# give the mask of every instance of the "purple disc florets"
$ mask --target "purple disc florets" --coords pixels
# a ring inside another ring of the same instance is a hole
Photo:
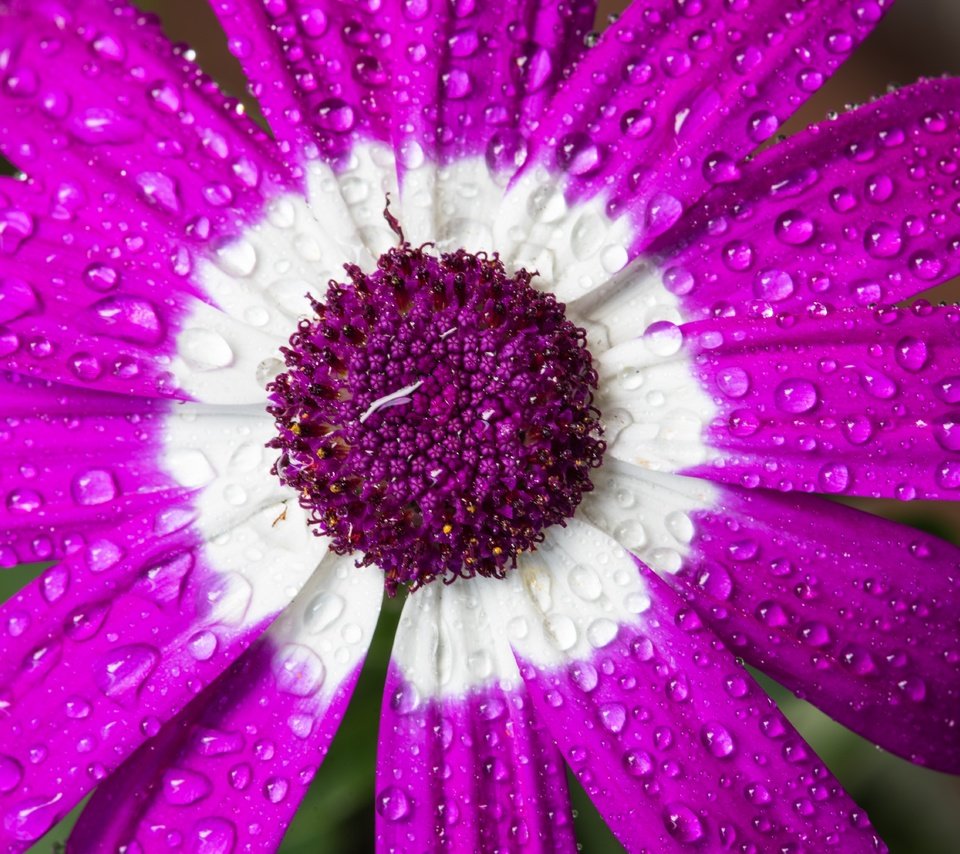
[[[361,565],[376,563],[384,570],[389,593],[402,583],[415,588],[432,580],[480,575],[502,577],[519,553],[542,541],[544,529],[571,516],[590,485],[589,470],[599,465],[604,450],[598,412],[591,404],[597,381],[583,331],[565,319],[563,304],[530,286],[531,274],[523,270],[509,277],[498,257],[459,251],[437,257],[405,243],[380,257],[376,271],[369,275],[348,264],[349,284],[331,282],[324,304],[311,300],[316,317],[302,321],[283,352],[288,370],[272,383],[269,412],[275,417],[279,434],[269,445],[282,451],[273,472],[297,491],[319,532],[332,538],[337,553],[362,552]]]

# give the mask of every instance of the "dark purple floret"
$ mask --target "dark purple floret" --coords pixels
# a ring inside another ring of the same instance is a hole
[[[586,344],[586,334],[565,318],[563,304],[530,286],[532,275],[523,269],[511,278],[497,256],[473,255],[462,250],[438,257],[404,243],[383,255],[371,275],[347,265],[348,283],[331,282],[324,304],[311,300],[316,317],[301,322],[284,353],[287,369],[269,388],[279,435],[269,444],[282,452],[273,469],[283,482],[297,489],[319,533],[330,536],[337,553],[362,552],[361,565],[375,563],[385,571],[387,590],[476,575],[502,577],[520,553],[543,541],[543,530],[570,517],[590,485],[590,470],[599,465],[604,450],[598,412],[592,404],[597,378]]]

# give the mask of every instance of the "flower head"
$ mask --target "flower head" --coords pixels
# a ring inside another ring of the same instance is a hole
[[[11,850],[25,849],[96,786],[70,841],[74,851],[251,851],[277,846],[344,713],[377,621],[382,593],[408,588],[385,689],[375,799],[379,850],[575,850],[564,766],[569,766],[627,850],[880,850],[868,820],[741,666],[753,664],[882,747],[935,769],[959,771],[960,551],[946,542],[807,493],[949,499],[960,487],[956,410],[960,397],[959,311],[910,299],[958,272],[958,81],[923,81],[748,157],[812,93],[883,15],[886,0],[638,0],[597,39],[592,1],[213,0],[271,131],[268,136],[165,39],[155,21],[121,0],[0,0],[0,150],[22,173],[0,181],[0,392],[5,419],[0,561],[54,563],[3,607],[0,708],[0,837]]]

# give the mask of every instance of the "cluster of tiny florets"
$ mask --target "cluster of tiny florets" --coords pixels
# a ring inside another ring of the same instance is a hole
[[[583,331],[565,318],[563,305],[531,286],[531,274],[523,270],[510,277],[498,257],[459,251],[438,256],[404,243],[382,255],[371,275],[348,264],[348,283],[331,282],[323,303],[311,300],[315,317],[302,321],[283,352],[287,368],[271,385],[269,413],[275,417],[279,435],[269,444],[281,452],[273,472],[297,491],[318,533],[329,536],[336,553],[360,553],[360,565],[375,563],[383,569],[390,594],[402,583],[415,588],[437,578],[502,576],[521,552],[536,547],[547,527],[569,518],[590,486],[590,470],[599,465],[604,450],[598,412],[592,405],[597,380]]]

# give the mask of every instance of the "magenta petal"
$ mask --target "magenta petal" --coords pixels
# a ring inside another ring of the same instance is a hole
[[[4,485],[0,509],[0,567],[60,558],[105,534],[125,521],[176,501],[182,492],[161,469],[161,433],[168,405],[160,401],[91,392],[11,375],[0,375],[0,410],[6,418],[0,450],[0,480]]]
[[[271,140],[225,108],[223,97],[170,47],[153,21],[125,4],[85,3],[71,5],[15,3],[16,11],[5,16],[0,46],[4,62],[0,87],[0,148],[30,178],[26,183],[0,179],[0,366],[64,383],[145,396],[178,395],[170,369],[157,363],[175,354],[175,336],[198,298],[207,299],[196,282],[199,267],[259,215],[267,200],[291,185]],[[12,85],[17,79],[34,81],[36,85]]]
[[[490,151],[489,155],[512,172],[525,152],[530,124],[560,80],[562,70],[583,52],[583,37],[593,24],[595,0],[582,0],[562,5],[543,1],[431,4],[425,0],[388,0],[367,6],[290,0],[281,4],[251,0],[219,0],[213,5],[228,35],[228,45],[243,65],[274,132],[298,148],[317,148],[328,159],[339,160],[357,139],[396,143],[402,165],[414,166],[413,158],[448,159]]]
[[[179,840],[190,848],[213,847],[210,838],[222,842],[222,850],[271,850],[278,846],[343,717],[376,622],[383,577],[376,569],[358,571],[343,559],[332,559],[320,568],[285,614],[224,673],[100,786],[73,831],[68,848],[77,852],[117,850],[125,845],[145,851],[164,850]]]
[[[543,145],[531,159],[565,174],[568,195],[591,196],[601,192],[609,196],[608,209],[613,214],[629,213],[636,223],[634,254],[677,221],[684,211],[714,184],[737,179],[739,160],[767,138],[825,81],[879,20],[889,2],[852,3],[835,0],[811,3],[800,0],[762,4],[730,3],[719,0],[685,3],[666,0],[633,3],[582,60],[552,102],[537,134]]]
[[[885,851],[867,818],[720,642],[657,576],[641,564],[639,569],[650,589],[653,603],[636,627],[620,626],[617,637],[587,660],[571,660],[565,669],[547,668],[519,659],[521,672],[537,710],[595,805],[628,851],[687,851],[692,843],[713,851],[752,845],[759,851],[786,850],[801,843],[812,850]]]
[[[212,81],[205,77],[164,36],[156,19],[123,2],[79,2],[68,6],[17,1],[4,20],[2,43],[9,51],[0,88],[2,151],[31,178],[47,180],[50,190],[63,185],[74,189],[64,213],[75,213],[78,203],[103,206],[103,219],[129,217],[137,230],[127,235],[128,243],[147,222],[153,226],[149,238],[156,242],[158,229],[181,239],[209,230],[210,237],[235,233],[237,221],[261,206],[263,188],[289,179],[278,160],[274,142],[229,106]],[[134,195],[139,203],[135,218],[128,203]]]
[[[170,506],[150,518],[129,523],[66,558],[2,607],[5,655],[0,661],[0,680],[5,718],[0,721],[0,743],[11,762],[23,770],[16,785],[0,794],[0,839],[32,841],[42,835],[82,797],[225,669],[275,617],[283,595],[272,589],[271,571],[250,577],[212,565],[213,545],[202,548],[200,538],[189,526],[195,516],[189,505]],[[40,800],[51,805],[41,810],[33,808]],[[276,517],[276,509],[267,507],[266,516]]]
[[[384,35],[376,30],[373,14],[359,5],[304,2],[300,0],[278,3],[261,0],[216,0],[211,4],[228,36],[228,47],[240,62],[271,129],[286,148],[292,148],[293,160],[300,160],[301,152],[317,150],[328,160],[337,161],[347,154],[356,138],[386,142],[389,138],[388,122],[390,105],[389,76],[380,65],[388,45],[382,44]],[[372,87],[369,80],[376,74],[383,76],[378,85]]]
[[[537,716],[522,683],[507,638],[505,609],[495,598],[505,581],[479,577],[447,585],[428,585],[407,597],[396,635],[383,703],[379,736],[376,798],[378,851],[451,850],[461,852],[507,850],[574,851],[575,843],[563,760]],[[510,586],[516,593],[515,575]]]
[[[956,730],[960,690],[960,548],[913,529],[815,498],[723,487],[716,507],[691,514],[696,533],[681,571],[664,579],[687,597],[705,621],[732,650],[864,737],[915,762],[953,773],[960,773],[960,733]]]
[[[459,852],[510,850],[553,852],[576,850],[563,760],[537,715],[528,693],[521,686],[505,690],[494,684],[478,686],[462,697],[423,698],[394,666],[388,675],[380,726],[376,798],[378,850],[399,851],[441,850]]]
[[[960,486],[960,350],[956,330],[960,322],[960,309],[919,303],[911,308],[854,309],[801,316],[721,318],[684,325],[684,335],[695,355],[695,374],[718,408],[704,438],[713,449],[708,461],[687,473],[725,482],[776,489],[912,499],[957,497]]]
[[[679,296],[688,318],[747,311],[757,304],[769,304],[774,311],[799,311],[814,303],[838,307],[899,301],[957,275],[960,265],[955,222],[959,193],[951,165],[960,135],[960,80],[928,80],[906,88],[794,136],[739,167],[739,180],[708,195],[677,227],[661,237],[649,250],[660,259],[664,285]]]

